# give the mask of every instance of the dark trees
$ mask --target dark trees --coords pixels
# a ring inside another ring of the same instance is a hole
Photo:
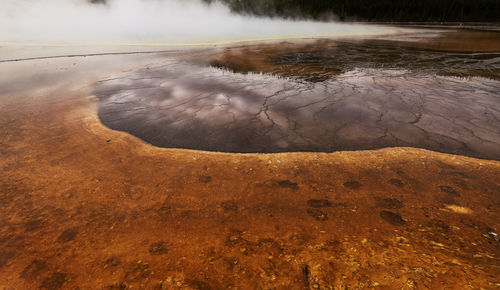
[[[401,21],[454,22],[500,22],[500,0],[219,0],[230,6],[232,10],[238,13],[266,16],[273,16],[289,18],[309,18],[320,19],[333,15],[342,20],[388,21],[395,22]],[[205,0],[205,2],[212,2],[215,0]]]

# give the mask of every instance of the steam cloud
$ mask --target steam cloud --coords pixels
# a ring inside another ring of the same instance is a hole
[[[147,43],[169,44],[188,43],[210,43],[226,41],[273,38],[387,34],[395,31],[391,28],[367,25],[282,20],[266,18],[257,18],[232,14],[226,6],[216,3],[209,5],[203,3],[199,0],[111,0],[104,4],[93,4],[85,0],[0,0],[0,42],[66,43]]]

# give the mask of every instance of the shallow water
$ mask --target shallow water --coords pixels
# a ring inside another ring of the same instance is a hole
[[[399,47],[389,43],[383,44],[377,44],[370,42],[360,43],[338,42],[319,50],[279,54],[271,59],[277,65],[302,67],[306,68],[310,67],[318,69],[315,73],[311,73],[305,78],[310,81],[321,81],[329,79],[340,73],[344,73],[359,68],[392,69],[406,70],[405,75],[409,76],[424,77],[436,75],[464,77],[482,77],[500,80],[500,52],[457,52],[435,51],[422,49]]]
[[[291,152],[329,152],[402,146],[415,147],[482,158],[500,160],[500,95],[500,52],[482,51],[470,52],[442,51],[403,46],[391,41],[335,41],[331,40],[301,44],[285,43],[262,46],[246,46],[216,50],[196,57],[173,60],[164,65],[137,71],[99,84],[96,94],[99,98],[99,117],[104,124],[113,129],[128,132],[156,146],[228,152],[256,153]]]

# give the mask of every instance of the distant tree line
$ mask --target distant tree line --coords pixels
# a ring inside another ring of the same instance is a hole
[[[413,21],[418,22],[500,22],[500,0],[202,0],[207,3],[218,1],[225,3],[235,12],[245,14],[264,16],[272,16],[288,18],[302,18],[327,19],[333,16],[340,20],[355,20],[401,22]]]

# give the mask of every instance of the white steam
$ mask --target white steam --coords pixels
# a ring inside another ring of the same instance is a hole
[[[255,39],[299,37],[369,35],[395,33],[394,28],[364,25],[281,20],[265,18],[257,18],[232,14],[227,7],[220,4],[205,5],[198,0],[110,0],[107,5],[95,5],[87,3],[86,0],[0,0],[0,42],[71,43],[151,43],[168,44],[191,43],[209,43]]]

